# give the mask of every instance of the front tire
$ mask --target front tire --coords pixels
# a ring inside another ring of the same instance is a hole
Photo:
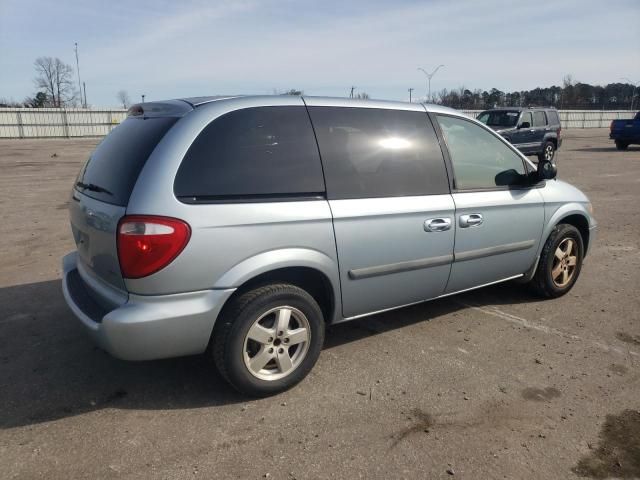
[[[615,141],[616,149],[619,150],[623,150],[621,151],[627,150],[629,144],[628,143],[621,141],[617,140]]]
[[[581,234],[574,226],[567,224],[559,224],[553,230],[549,236],[543,248],[535,275],[531,282],[534,289],[541,295],[548,298],[557,298],[569,292],[574,285],[580,273],[584,254],[584,246]]]
[[[555,146],[553,142],[548,141],[544,144],[542,152],[538,156],[539,161],[545,161],[552,162],[554,158],[555,154]]]
[[[291,388],[305,377],[316,363],[324,342],[325,325],[321,309],[312,296],[304,290],[291,284],[270,284],[244,293],[232,299],[216,324],[212,341],[212,352],[215,363],[222,376],[237,390],[248,395],[259,397],[276,394]]]

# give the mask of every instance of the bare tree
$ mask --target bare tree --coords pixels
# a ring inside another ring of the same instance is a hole
[[[369,94],[365,92],[362,92],[355,95],[354,98],[359,99],[368,99],[370,98]]]
[[[47,57],[38,57],[34,63],[34,67],[36,71],[37,75],[34,81],[38,89],[42,89],[51,100],[53,107],[61,107],[74,101],[76,97],[73,82],[73,70],[71,66],[62,62],[59,58]]]
[[[121,104],[122,104],[124,109],[127,109],[130,104],[131,103],[130,98],[126,90],[121,90],[117,92],[116,97]]]

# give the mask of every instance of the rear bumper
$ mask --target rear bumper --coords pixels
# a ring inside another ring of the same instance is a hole
[[[616,132],[610,133],[609,138],[616,141],[622,141],[634,143],[640,143],[640,134],[637,132],[630,132],[632,131],[626,132],[622,131],[620,132]]]
[[[196,354],[206,351],[216,318],[225,302],[236,289],[208,290],[170,295],[148,296],[129,294],[124,304],[108,310],[94,299],[103,292],[96,291],[96,284],[88,285],[78,273],[77,253],[75,252],[63,257],[63,292],[66,303],[96,343],[112,355],[123,360],[148,360]]]

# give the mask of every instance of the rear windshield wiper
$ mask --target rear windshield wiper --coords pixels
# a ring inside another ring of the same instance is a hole
[[[78,182],[77,181],[76,186],[82,188],[82,189],[101,193],[105,193],[109,195],[113,196],[112,192],[104,188],[99,186],[92,183],[88,183]]]

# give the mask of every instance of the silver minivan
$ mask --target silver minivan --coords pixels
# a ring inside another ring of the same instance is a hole
[[[120,359],[143,360],[208,353],[222,374],[236,389],[251,395],[270,395],[290,387],[304,378],[316,362],[323,345],[325,326],[512,279],[528,283],[541,295],[555,298],[569,291],[578,278],[583,260],[593,242],[596,225],[588,198],[575,187],[555,179],[555,165],[546,161],[535,165],[488,127],[456,111],[439,106],[376,101],[290,96],[201,98],[145,103],[131,107],[127,119],[98,144],[76,179],[70,204],[71,227],[78,250],[63,258],[63,293],[70,308],[101,347]]]

